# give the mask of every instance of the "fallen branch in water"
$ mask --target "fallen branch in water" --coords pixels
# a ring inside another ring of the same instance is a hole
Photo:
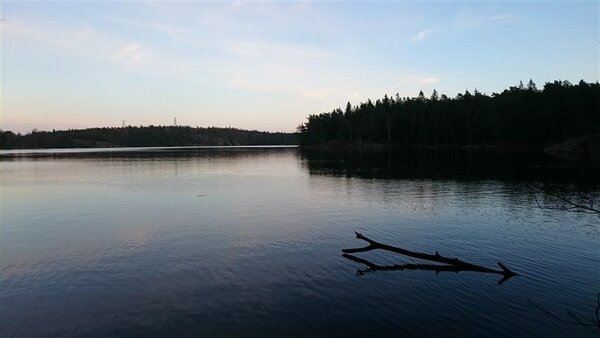
[[[348,249],[343,249],[343,257],[356,262],[366,265],[368,269],[359,272],[389,271],[396,270],[429,270],[438,272],[443,271],[450,271],[454,272],[467,271],[499,274],[504,277],[497,283],[500,284],[514,276],[518,275],[503,264],[499,262],[497,263],[500,269],[493,269],[477,265],[463,261],[457,258],[448,258],[441,255],[436,251],[434,255],[411,251],[404,249],[380,243],[370,239],[361,234],[356,231],[356,238],[363,240],[369,243],[367,247]],[[378,249],[384,250],[415,258],[446,264],[444,265],[418,264],[409,264],[382,266],[373,263],[367,260],[351,255],[351,253],[365,252]]]

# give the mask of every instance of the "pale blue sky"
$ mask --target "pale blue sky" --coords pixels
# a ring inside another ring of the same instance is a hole
[[[44,130],[101,126],[120,126],[122,120],[131,125],[170,125],[176,116],[180,125],[225,126],[274,131],[293,131],[308,115],[331,110],[350,101],[354,103],[397,93],[403,96],[414,96],[422,89],[428,96],[434,88],[451,96],[468,89],[491,93],[532,78],[541,88],[544,82],[558,79],[599,81],[600,8],[598,2],[402,2],[204,2],[194,1],[116,2],[52,1],[18,2],[5,1],[3,10],[2,129],[23,132],[36,128]]]

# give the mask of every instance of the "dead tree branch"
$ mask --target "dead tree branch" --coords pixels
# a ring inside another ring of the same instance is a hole
[[[370,239],[361,234],[356,231],[356,238],[366,241],[369,245],[361,248],[343,249],[343,257],[356,262],[366,265],[367,269],[362,272],[386,271],[397,270],[429,270],[438,272],[443,271],[450,271],[454,272],[467,271],[499,274],[504,277],[498,282],[500,284],[512,277],[518,275],[503,264],[499,262],[497,263],[500,269],[493,269],[466,262],[457,258],[450,258],[440,255],[437,251],[433,254],[420,253],[380,243]],[[384,266],[375,264],[365,259],[363,259],[349,254],[370,251],[378,249],[385,250],[406,256],[445,264],[446,265],[416,264],[408,264]]]

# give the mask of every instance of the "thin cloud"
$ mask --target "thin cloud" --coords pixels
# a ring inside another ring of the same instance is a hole
[[[312,5],[313,1],[311,0],[301,0],[297,2],[296,2],[294,6],[293,7],[296,11],[300,12],[304,12],[305,11]]]
[[[442,82],[442,78],[437,75],[433,74],[413,73],[405,73],[400,75],[401,80],[394,83],[394,85],[401,89],[404,89],[410,91],[420,90],[425,88],[429,88],[434,85]]]
[[[206,39],[200,38],[202,32],[200,30],[186,27],[183,27],[163,22],[156,22],[154,21],[146,22],[119,17],[110,17],[106,21],[131,28],[135,28],[154,31],[164,34],[170,37],[173,41],[190,45],[199,46],[206,43]]]
[[[452,25],[456,28],[461,29],[476,29],[482,27],[493,25],[504,24],[516,21],[521,18],[513,14],[507,13],[493,14],[489,13],[484,13],[462,10],[455,15]]]
[[[226,47],[228,51],[238,56],[247,57],[266,57],[278,59],[282,58],[291,59],[298,59],[302,60],[307,59],[326,58],[332,55],[329,51],[308,45],[283,43],[277,43],[270,41],[238,40],[226,43]]]
[[[420,77],[415,79],[415,82],[419,84],[425,85],[429,85],[434,84],[440,82],[440,78],[436,77]]]
[[[435,31],[434,29],[431,29],[427,30],[421,31],[415,34],[411,37],[410,41],[414,43],[423,41],[432,35]]]
[[[37,41],[56,49],[66,50],[71,53],[117,63],[128,68],[146,66],[156,63],[156,58],[149,49],[138,42],[128,42],[102,34],[89,25],[77,26],[69,26],[61,25],[51,21],[43,22],[25,20],[17,18],[13,18],[10,23],[5,25],[6,35],[21,40],[30,40]]]
[[[20,18],[13,17],[10,21],[5,23],[3,27],[6,35],[21,39],[26,39],[39,41],[45,44],[57,47],[69,49],[79,49],[81,45],[97,36],[97,32],[89,25],[69,27],[65,27],[57,25],[53,22],[44,22],[24,20]],[[88,53],[97,53],[97,47],[91,49],[87,49]]]
[[[88,25],[81,26],[60,24],[52,21],[34,21],[17,18],[11,18],[10,22],[6,23],[4,27],[6,37],[22,41],[33,41],[36,45],[41,44],[56,50],[66,51],[76,56],[92,59],[103,62],[107,62],[138,71],[151,70],[153,74],[176,75],[204,72],[206,67],[198,67],[194,64],[187,63],[180,59],[168,57],[161,57],[152,46],[138,41],[130,41],[100,32]]]
[[[520,18],[519,17],[512,14],[498,14],[500,15],[495,15],[490,17],[489,20],[490,22],[501,23],[509,22],[518,20]]]
[[[113,56],[112,60],[119,62],[132,67],[145,66],[150,65],[154,63],[154,59],[149,52],[144,49],[141,43],[134,43],[122,47]]]

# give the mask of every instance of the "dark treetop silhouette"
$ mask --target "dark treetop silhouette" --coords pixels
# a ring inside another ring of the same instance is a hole
[[[435,90],[428,99],[421,91],[417,97],[384,97],[373,102],[369,101],[353,106],[349,101],[344,111],[339,108],[327,113],[309,116],[308,121],[298,126],[302,145],[345,144],[361,145],[367,143],[396,145],[405,147],[422,146],[451,146],[482,145],[504,147],[516,147],[541,148],[576,137],[600,132],[600,84],[582,81],[574,85],[565,80],[546,83],[541,91],[530,79],[529,84],[511,87],[498,94],[486,95],[476,90],[472,93],[468,91],[453,98],[438,94]]]
[[[513,277],[518,275],[503,264],[499,262],[497,263],[501,270],[488,268],[463,261],[457,258],[450,258],[442,256],[436,251],[434,255],[430,254],[416,252],[380,243],[370,239],[357,232],[356,233],[356,238],[363,240],[369,243],[367,247],[348,249],[343,249],[343,257],[356,262],[366,265],[367,269],[363,270],[359,270],[359,274],[363,274],[367,272],[403,270],[429,270],[438,272],[443,271],[450,271],[454,272],[467,271],[499,274],[504,277],[497,282],[500,284]],[[383,266],[375,264],[367,260],[351,255],[353,253],[370,251],[378,249],[384,250],[415,258],[446,264],[444,265],[418,264],[407,264]]]

